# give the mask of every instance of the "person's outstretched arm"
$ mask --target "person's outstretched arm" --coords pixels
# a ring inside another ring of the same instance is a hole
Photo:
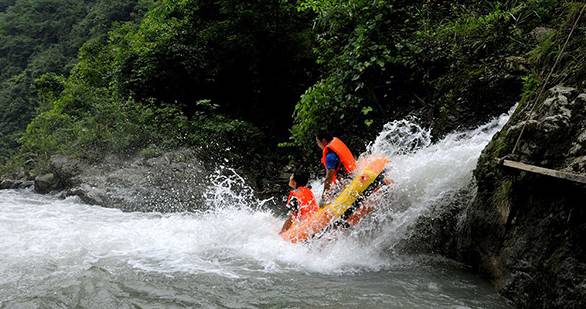
[[[335,176],[336,172],[334,169],[328,169],[326,173],[326,177],[324,183],[324,187],[323,192],[321,196],[320,203],[320,207],[323,207],[325,204],[326,198],[331,187],[333,180]]]

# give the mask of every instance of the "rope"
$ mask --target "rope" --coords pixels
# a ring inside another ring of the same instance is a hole
[[[513,149],[511,154],[514,155],[517,149],[526,126],[528,121],[531,117],[535,109],[535,107],[541,104],[537,104],[543,93],[563,54],[569,42],[571,37],[579,22],[586,8],[586,4],[584,4],[570,31],[562,48],[558,54],[555,61],[542,86],[538,95],[533,103],[528,115],[522,127]]]

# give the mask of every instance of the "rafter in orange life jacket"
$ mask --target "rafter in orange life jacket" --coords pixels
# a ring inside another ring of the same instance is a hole
[[[356,161],[354,157],[349,149],[341,140],[336,137],[334,137],[330,143],[329,143],[323,148],[321,161],[327,172],[326,155],[332,150],[339,158],[341,163],[339,167],[335,171],[333,179],[334,184],[337,180],[337,175],[340,169],[343,167],[346,174],[350,174],[356,167]]]
[[[301,186],[293,190],[291,190],[287,201],[287,207],[293,210],[293,219],[298,221],[306,218],[310,214],[318,210],[319,207],[311,190],[306,187]],[[293,198],[295,198],[297,205],[293,205]]]

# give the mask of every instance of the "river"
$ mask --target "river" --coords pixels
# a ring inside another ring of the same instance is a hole
[[[384,153],[392,157],[392,163],[388,171],[395,183],[377,198],[377,212],[354,230],[306,245],[293,245],[281,240],[277,233],[284,219],[254,197],[254,192],[245,186],[237,174],[225,172],[214,174],[202,211],[172,214],[129,212],[83,204],[75,198],[61,199],[25,191],[0,191],[0,308],[7,308],[226,308],[510,308],[489,283],[456,262],[430,254],[407,255],[393,249],[402,241],[409,241],[412,224],[431,207],[449,201],[457,191],[470,184],[474,167],[482,149],[509,118],[505,115],[481,127],[451,134],[432,144],[429,132],[408,121],[390,122],[368,148],[368,153]],[[319,182],[314,181],[314,190],[319,191]]]

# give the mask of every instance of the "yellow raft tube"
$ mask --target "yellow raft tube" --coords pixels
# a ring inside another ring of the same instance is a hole
[[[360,196],[377,178],[383,172],[386,165],[390,162],[387,157],[380,155],[375,155],[359,160],[355,175],[352,180],[337,197],[333,201],[322,208],[302,221],[294,222],[290,228],[281,234],[282,238],[293,243],[304,242],[320,234],[333,224],[336,220],[340,219],[344,214],[357,200]],[[371,212],[360,208],[350,217],[346,219],[346,222],[352,225],[357,223],[363,217]]]

